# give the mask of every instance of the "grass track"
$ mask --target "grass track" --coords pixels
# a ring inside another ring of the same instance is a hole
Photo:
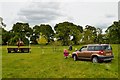
[[[112,44],[114,45],[112,45],[115,58],[111,63],[101,63],[93,64],[92,62],[88,61],[73,61],[73,59],[72,58],[64,59],[63,54],[63,49],[68,48],[68,46],[60,46],[56,47],[56,50],[52,49],[54,48],[50,46],[44,46],[41,50],[41,47],[39,46],[31,46],[32,50],[31,53],[27,54],[28,53],[18,53],[8,54],[6,49],[7,47],[8,46],[3,46],[2,49],[2,77],[5,78],[118,78],[118,45]],[[82,47],[80,46],[73,46],[74,50],[76,48]],[[70,54],[72,52],[71,50]]]

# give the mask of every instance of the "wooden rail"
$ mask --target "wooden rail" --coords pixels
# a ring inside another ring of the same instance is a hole
[[[29,53],[31,48],[7,48],[9,54],[10,53]]]

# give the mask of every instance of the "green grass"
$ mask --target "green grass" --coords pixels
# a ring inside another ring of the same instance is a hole
[[[2,77],[2,45],[1,47],[2,39],[2,31],[0,27],[0,80]]]
[[[8,46],[3,46],[2,49],[2,77],[5,78],[118,78],[118,45],[112,44],[114,55],[115,57],[113,61],[109,63],[97,63],[95,64],[89,61],[73,61],[73,59],[72,58],[64,59],[63,55],[63,51],[65,48],[68,49],[68,46],[57,46],[55,51],[52,46],[44,46],[42,50],[40,46],[31,46],[32,50],[31,49],[31,53],[27,54],[28,53],[14,53],[8,54],[6,49],[7,47]],[[75,50],[75,48],[78,48],[82,46],[73,46]],[[72,52],[71,50],[70,54]]]

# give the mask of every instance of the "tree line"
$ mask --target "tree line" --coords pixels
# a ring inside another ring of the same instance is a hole
[[[13,25],[12,29],[8,31],[3,28],[1,28],[2,30],[2,44],[5,45],[15,45],[19,38],[27,45],[30,43],[33,44],[42,44],[49,45],[53,44],[58,45],[73,45],[86,44],[90,44],[94,43],[98,44],[105,43],[116,44],[120,44],[120,19],[119,21],[115,21],[110,25],[112,26],[108,26],[107,31],[106,29],[105,34],[102,34],[102,29],[94,26],[86,25],[84,29],[81,25],[77,25],[73,23],[65,21],[66,22],[59,23],[54,26],[54,31],[52,28],[49,24],[42,24],[33,26],[33,28],[30,27],[29,23],[22,23],[18,22],[14,24]]]

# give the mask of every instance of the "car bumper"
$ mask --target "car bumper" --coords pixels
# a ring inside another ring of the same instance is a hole
[[[100,56],[98,57],[100,61],[109,61],[113,59],[115,57],[113,56],[106,56],[108,57],[104,56]]]

